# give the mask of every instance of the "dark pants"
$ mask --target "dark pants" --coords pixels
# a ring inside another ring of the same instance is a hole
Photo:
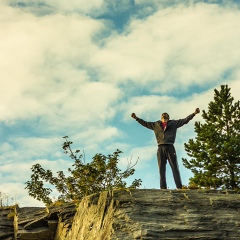
[[[166,176],[166,169],[167,159],[172,169],[174,179],[175,181],[176,187],[180,189],[182,188],[182,184],[179,170],[176,153],[175,150],[174,145],[170,144],[164,144],[158,146],[158,150],[157,154],[158,162],[160,177],[160,188],[163,189],[167,189]]]

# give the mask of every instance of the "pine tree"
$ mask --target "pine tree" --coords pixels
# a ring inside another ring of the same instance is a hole
[[[198,135],[194,140],[190,139],[185,145],[185,149],[187,153],[191,158],[190,160],[182,159],[184,166],[192,171],[194,176],[190,180],[189,185],[195,185],[199,187],[203,187],[217,189],[221,188],[224,189],[240,189],[240,102],[238,101],[234,103],[234,99],[231,95],[229,85],[222,85],[220,91],[214,88],[214,101],[211,101],[208,106],[208,112],[203,110],[202,116],[206,123],[195,122],[195,131]]]

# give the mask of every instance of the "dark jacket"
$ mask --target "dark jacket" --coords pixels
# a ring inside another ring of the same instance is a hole
[[[147,122],[142,119],[138,118],[136,119],[141,125],[154,131],[158,145],[165,144],[174,144],[176,136],[177,128],[182,127],[183,125],[188,123],[195,115],[194,113],[190,115],[183,119],[175,120],[170,120],[167,122],[167,126],[165,130],[162,129],[162,123],[160,120],[155,122]]]

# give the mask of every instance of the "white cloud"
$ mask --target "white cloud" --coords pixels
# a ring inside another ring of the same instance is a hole
[[[2,16],[1,41],[0,47],[1,53],[0,60],[1,98],[2,96],[0,109],[2,120],[30,119],[41,116],[40,124],[51,125],[50,129],[55,129],[72,125],[80,125],[84,122],[93,121],[94,118],[103,121],[112,117],[115,113],[114,109],[111,107],[120,96],[120,91],[114,86],[108,83],[94,82],[90,82],[98,79],[91,79],[87,72],[86,62],[96,47],[92,41],[92,36],[105,27],[102,23],[83,16],[70,16],[55,15],[40,17],[36,17],[30,14],[8,7],[4,7]]]
[[[61,149],[61,145],[63,141],[60,137],[58,138],[50,138],[30,137],[14,137],[16,138],[8,139],[8,142],[3,142],[0,146],[1,153],[2,153],[0,157],[1,163],[7,164],[6,163],[6,159],[8,164],[19,164],[23,162],[28,164],[35,158],[44,158],[47,156],[51,159],[58,159],[61,155],[60,153]]]
[[[42,163],[44,168],[64,170],[69,161],[64,161],[61,147],[63,134],[69,136],[75,147],[85,151],[91,157],[98,152],[109,154],[117,148],[124,151],[120,163],[122,167],[126,166],[126,158],[133,156],[133,160],[139,156],[139,162],[136,168],[143,174],[145,167],[151,170],[152,159],[156,160],[156,144],[153,134],[141,140],[138,135],[127,132],[134,123],[129,116],[133,112],[147,121],[156,121],[162,112],[168,112],[173,120],[185,117],[194,111],[196,107],[207,110],[207,105],[213,98],[213,88],[219,88],[220,84],[229,84],[235,100],[239,99],[238,94],[240,74],[239,69],[240,56],[239,43],[240,31],[238,26],[240,12],[232,7],[224,8],[218,5],[204,4],[183,4],[161,8],[158,1],[154,1],[157,11],[145,19],[134,19],[135,14],[130,16],[129,22],[120,34],[105,21],[90,18],[89,12],[96,15],[113,9],[125,11],[128,5],[120,6],[111,3],[107,4],[102,1],[89,1],[83,5],[82,1],[71,0],[68,4],[55,0],[50,3],[42,0],[42,5],[35,1],[22,1],[22,3],[28,3],[29,7],[18,9],[15,1],[3,1],[0,10],[0,81],[1,87],[0,120],[5,123],[1,126],[14,127],[11,131],[0,129],[3,136],[0,148],[1,154],[0,159],[1,163],[0,170],[1,178],[5,181],[0,185],[4,190],[16,191],[16,187],[23,187],[15,182],[24,182],[30,174],[30,167],[37,162]],[[193,136],[190,127],[181,129],[176,145],[179,150],[185,140]],[[22,190],[20,198],[29,201]],[[193,121],[201,121],[200,114]],[[25,128],[21,129],[21,122],[25,122]],[[15,128],[22,131],[14,133]],[[11,8],[6,3],[13,3]],[[148,13],[155,11],[149,8]],[[44,15],[48,11],[53,14]],[[26,125],[30,128],[25,132]],[[195,86],[200,88],[195,90]]]
[[[146,87],[147,91],[159,93],[174,89],[185,90],[192,84],[201,85],[216,82],[221,78],[221,74],[230,69],[234,71],[238,66],[240,54],[234,49],[238,49],[240,32],[234,26],[239,18],[239,12],[221,8],[213,5],[201,4],[191,7],[169,8],[159,11],[144,20],[133,20],[123,35],[111,35],[103,48],[99,49],[92,41],[93,35],[104,29],[104,25],[100,22],[86,17],[54,15],[42,17],[37,17],[6,6],[3,17],[4,25],[2,29],[1,44],[2,59],[0,59],[2,86],[4,82],[1,93],[2,99],[0,108],[2,120],[40,116],[49,116],[41,120],[45,124],[54,118],[58,128],[58,124],[84,122],[96,114],[98,119],[105,120],[105,116],[112,117],[114,113],[111,103],[117,100],[121,97],[119,90],[111,82],[116,82],[121,84],[130,80],[135,84]],[[86,69],[95,67],[99,72],[101,81],[110,83],[86,83],[91,79]],[[98,114],[107,111],[111,114]]]
[[[136,169],[143,169],[147,166],[149,166],[150,162],[153,158],[156,158],[157,151],[156,147],[156,143],[154,141],[154,143],[152,142],[151,144],[147,145],[144,147],[136,147],[131,150],[129,155],[132,157],[133,164],[138,158],[138,163],[135,168]]]
[[[18,204],[20,208],[21,207],[26,207],[33,206],[40,207],[44,207],[44,204],[40,202],[29,196],[28,197],[27,189],[26,191],[24,184],[18,183],[5,183],[0,185],[0,193],[2,193],[1,197],[3,201],[3,205],[7,205]]]
[[[178,119],[187,117],[190,114],[194,112],[197,107],[198,107],[202,110],[208,111],[208,102],[213,101],[214,93],[214,88],[220,90],[220,84],[216,84],[214,87],[198,94],[193,92],[188,96],[180,98],[173,97],[169,96],[165,96],[151,95],[134,97],[130,98],[127,102],[122,103],[121,109],[124,114],[123,120],[127,122],[129,119],[132,112],[134,112],[140,118],[142,118],[147,121],[156,121],[159,119],[162,112],[168,112],[171,119]],[[238,90],[240,86],[240,82],[237,78],[237,80],[230,81],[227,83],[221,83],[226,84],[231,88],[231,93],[236,102],[238,98],[237,88]]]
[[[130,99],[129,101],[122,104],[122,111],[125,113],[124,118],[125,121],[129,121],[129,120],[131,113],[135,113],[139,118],[144,118],[148,121],[157,121],[162,113],[163,112],[167,112],[171,105],[177,104],[176,103],[176,99],[166,96],[149,95],[147,96],[139,96],[131,98]]]
[[[71,86],[66,89],[70,90],[63,93],[64,97],[53,102],[54,98],[51,97],[55,95],[54,93],[41,97],[42,101],[42,108],[47,112],[42,115],[46,117],[41,119],[42,123],[47,126],[47,130],[56,131],[60,129],[69,128],[70,125],[72,129],[69,134],[76,131],[80,128],[84,128],[87,132],[89,126],[93,124],[93,129],[95,124],[96,126],[101,125],[116,114],[116,109],[114,108],[121,94],[121,92],[115,87],[110,84],[106,83],[92,83],[90,82],[85,84],[83,83],[77,86]],[[60,96],[56,95],[57,98]]]
[[[70,139],[74,142],[74,146],[79,149],[84,150],[89,157],[92,158],[95,154],[99,152],[105,155],[104,151],[107,146],[107,149],[110,143],[110,145],[113,143],[118,139],[122,137],[123,133],[118,128],[109,126],[104,126],[98,125],[97,121],[98,121],[96,117],[95,121],[95,125],[94,123],[83,131],[75,134]]]
[[[238,69],[238,70],[234,72],[234,73],[231,77],[225,84],[229,84],[228,85],[231,89],[231,94],[234,98],[234,102],[238,101],[239,100],[239,96],[240,82],[240,69]]]
[[[1,179],[0,192],[4,193],[4,194],[9,196],[9,204],[11,204],[10,199],[13,198],[16,203],[20,204],[20,207],[27,206],[43,206],[43,203],[40,202],[29,196],[27,192],[25,182],[29,181],[32,173],[30,168],[35,164],[39,163],[45,170],[50,169],[56,177],[58,171],[63,171],[66,175],[68,174],[67,169],[72,166],[72,162],[63,160],[62,159],[58,159],[54,161],[50,161],[45,159],[39,159],[34,161],[25,163],[25,162],[6,163],[6,164],[0,167],[0,173]],[[58,192],[54,191],[52,192],[56,194]]]
[[[239,11],[228,8],[224,9],[217,5],[201,4],[197,4],[190,7],[186,7],[182,6],[162,9],[145,19],[141,20],[133,20],[123,34],[117,36],[113,35],[107,40],[103,48],[98,51],[91,60],[91,63],[97,66],[102,74],[102,80],[119,82],[131,80],[136,84],[145,86],[148,91],[159,92],[168,92],[173,89],[177,90],[186,89],[193,84],[201,86],[210,82],[218,82],[223,76],[226,71],[236,71],[239,67],[240,53],[235,50],[240,48],[239,40],[240,32],[238,26],[240,15]],[[155,83],[153,90],[151,83]],[[162,87],[156,89],[157,85]]]
[[[39,163],[44,169],[51,169],[54,174],[58,171],[64,171],[67,175],[67,171],[68,167],[71,167],[72,163],[70,159],[67,161],[62,159],[58,159],[50,161],[46,159],[38,159],[33,161],[23,162],[19,161],[19,162],[15,161],[14,163],[7,163],[1,166],[0,167],[0,171],[2,174],[2,185],[3,183],[14,182],[20,182],[24,183],[29,180],[30,180],[30,175],[32,174],[31,169],[31,167],[35,164]]]
[[[9,152],[13,150],[13,149],[12,145],[6,142],[2,143],[0,146],[0,150],[1,152],[5,152],[9,151]]]

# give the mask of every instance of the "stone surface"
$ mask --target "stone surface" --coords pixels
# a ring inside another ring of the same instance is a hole
[[[0,210],[0,239],[3,240],[10,240],[14,239],[14,232],[13,223],[13,219],[10,219],[7,217],[10,212],[11,214],[14,210],[8,207],[1,207]]]
[[[31,208],[27,207],[18,209],[17,214],[15,218],[15,240],[51,240],[54,238],[57,227],[59,222],[72,222],[73,216],[75,215],[76,209],[75,204],[67,204],[57,207],[50,207],[47,212],[45,208]],[[71,227],[70,223],[68,227]]]
[[[198,190],[154,190],[141,189],[137,190],[124,190],[106,191],[99,194],[94,194],[84,198],[79,204],[77,211],[75,204],[67,204],[57,207],[51,207],[48,212],[43,208],[18,208],[14,221],[15,237],[13,239],[13,221],[7,217],[8,213],[13,210],[7,209],[0,209],[0,240],[81,240],[131,240],[135,239],[148,240],[179,240],[183,239],[188,240],[240,240],[240,194],[236,192],[232,191]]]
[[[148,240],[153,239],[178,240],[182,239],[215,240],[240,240],[240,195],[232,191],[228,191],[180,190],[143,190],[118,190],[89,196],[83,199],[74,218],[71,229],[65,227],[64,224],[59,224],[57,232],[54,240],[105,240],[109,239],[114,240],[125,240],[137,239]]]

